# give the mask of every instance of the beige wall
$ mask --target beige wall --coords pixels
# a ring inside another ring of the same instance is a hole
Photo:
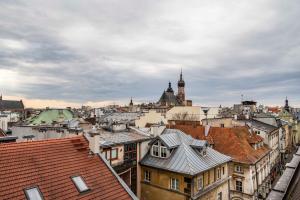
[[[184,191],[185,186],[184,181],[184,176],[180,174],[165,171],[157,169],[145,167],[142,167],[141,174],[141,200],[168,200],[172,199],[177,200],[185,200],[186,195],[183,193]],[[171,177],[179,180],[179,191],[174,191],[170,189],[170,179]],[[147,184],[144,180],[144,174],[145,170],[147,170],[151,172],[151,182]]]
[[[160,123],[161,121],[165,124],[167,124],[167,120],[165,116],[155,110],[149,110],[149,112],[148,113],[144,113],[144,115],[140,116],[140,118],[135,121],[135,126],[140,128],[144,128],[145,127],[147,123],[154,124]]]
[[[208,125],[212,126],[213,127],[221,127],[221,123],[222,125],[223,123],[224,127],[229,128],[233,127],[233,119],[231,118],[217,118],[213,119],[207,119],[209,120],[204,119],[202,120],[202,124],[205,125],[206,125],[208,121]]]
[[[180,120],[199,121],[203,121],[201,120],[206,118],[206,117],[203,111],[200,106],[176,106],[169,110],[166,114],[167,120]],[[219,112],[219,108],[217,107],[210,107],[209,111],[208,112],[208,118],[215,118],[218,116]]]
[[[157,169],[141,166],[141,200],[167,200],[171,199],[178,200],[185,200],[188,195],[184,193],[184,188],[188,187],[184,181],[184,177],[191,178],[193,183],[191,190],[192,190],[195,196],[200,192],[204,192],[198,199],[213,200],[217,199],[218,193],[222,192],[222,199],[227,200],[229,195],[228,193],[229,187],[227,178],[228,176],[228,164],[225,164],[205,172],[193,177],[189,177],[186,175],[179,174]],[[179,180],[179,191],[174,191],[170,189],[170,178],[175,178]],[[204,185],[203,189],[199,190],[198,188],[197,181],[200,176],[204,177]],[[146,170],[151,172],[151,179],[150,183],[144,181],[144,174]],[[213,183],[216,183],[216,181],[221,182],[211,190],[204,191],[212,186]],[[218,167],[220,169],[221,177],[220,179],[217,179],[216,173]],[[223,166],[224,168],[224,175],[223,172]]]

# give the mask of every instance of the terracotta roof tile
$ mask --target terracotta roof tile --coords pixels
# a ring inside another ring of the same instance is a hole
[[[222,128],[218,127],[211,127],[207,136],[205,136],[205,126],[185,125],[175,125],[171,128],[179,129],[197,139],[207,140],[209,143],[214,145],[214,149],[233,158],[234,161],[239,162],[251,164],[257,162],[261,158],[267,154],[271,150],[265,145],[255,150],[251,145],[253,143],[262,142],[263,140],[261,137],[253,133],[251,135],[247,127]]]
[[[0,199],[11,199],[18,200],[25,199],[24,189],[34,186],[38,186],[45,200],[56,199],[54,200],[67,199],[132,199],[128,193],[108,167],[100,157],[96,155],[89,155],[88,142],[83,136],[70,138],[54,139],[41,141],[14,143],[0,144],[0,164],[1,168],[0,179]],[[85,181],[87,185],[91,190],[83,194],[78,192],[70,177],[76,175],[80,175]]]

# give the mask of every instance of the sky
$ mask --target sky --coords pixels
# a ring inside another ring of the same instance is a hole
[[[174,91],[177,91],[177,83],[181,68],[186,84],[186,96],[193,101],[195,105],[215,106],[222,105],[230,106],[241,101],[241,94],[247,100],[254,100],[261,104],[282,106],[287,95],[292,106],[300,106],[300,22],[300,5],[298,0],[283,1],[279,0],[195,0],[188,1],[166,0],[159,1],[147,0],[91,0],[87,1],[69,0],[45,0],[41,1],[27,0],[0,0],[0,91],[5,99],[23,99],[26,107],[59,107],[89,105],[97,107],[114,103],[121,104],[129,103],[131,96],[135,102],[156,102],[171,80]]]

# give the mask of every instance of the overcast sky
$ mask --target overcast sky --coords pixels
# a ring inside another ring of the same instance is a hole
[[[292,105],[300,106],[300,5],[299,0],[225,0],[166,1],[126,0],[94,0],[82,1],[70,0],[52,0],[34,1],[0,0],[0,91],[5,98],[23,98],[28,106],[42,106],[46,105],[58,107],[68,105],[74,106],[84,104],[99,105],[114,102],[128,103],[131,96],[137,101],[157,101],[170,80],[173,84],[173,89],[177,91],[177,81],[182,67],[186,86],[187,97],[199,105],[229,105],[240,102],[242,93],[248,99],[253,99],[261,103],[282,106],[287,95]]]

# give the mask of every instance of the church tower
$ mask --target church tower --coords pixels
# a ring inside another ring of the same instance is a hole
[[[181,69],[180,78],[178,82],[178,92],[177,96],[179,100],[181,103],[182,104],[184,103],[185,99],[185,83],[183,79],[182,71]]]

